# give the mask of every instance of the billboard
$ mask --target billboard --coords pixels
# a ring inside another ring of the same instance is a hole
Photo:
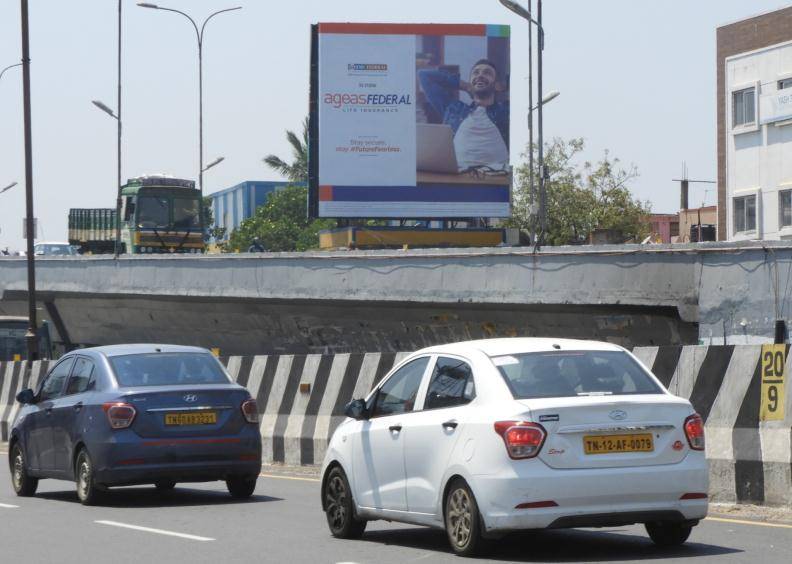
[[[509,217],[511,176],[509,161],[509,26],[475,25],[323,23],[313,26],[312,40],[309,186],[311,214],[318,217],[351,218],[438,218]]]

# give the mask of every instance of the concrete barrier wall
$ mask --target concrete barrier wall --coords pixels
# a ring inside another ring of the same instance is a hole
[[[760,422],[759,417],[761,383],[760,364],[761,345],[729,346],[642,347],[633,351],[674,394],[688,398],[706,422],[707,452],[711,470],[711,497],[716,501],[792,506],[792,394],[787,393],[784,421]],[[321,463],[332,432],[344,418],[343,408],[352,398],[364,396],[392,367],[409,353],[355,353],[330,355],[284,355],[232,357],[222,359],[235,381],[247,387],[262,411],[263,458],[265,462],[308,465]],[[47,362],[34,363],[28,375],[19,363],[0,363],[0,426],[3,440],[7,440],[8,422],[13,420],[17,410],[14,397],[20,389],[35,386],[47,367]],[[301,391],[301,384],[309,387]]]

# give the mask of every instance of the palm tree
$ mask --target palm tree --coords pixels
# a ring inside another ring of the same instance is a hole
[[[292,182],[307,183],[308,177],[308,118],[306,117],[303,122],[302,133],[302,140],[291,130],[286,131],[287,140],[292,148],[293,162],[289,164],[276,155],[269,155],[262,159],[267,165],[278,172]]]

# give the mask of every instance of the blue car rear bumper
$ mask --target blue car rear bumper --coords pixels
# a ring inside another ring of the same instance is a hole
[[[259,474],[261,467],[261,440],[257,427],[249,426],[238,435],[217,437],[189,437],[146,439],[140,437],[130,430],[114,433],[111,441],[86,445],[94,463],[95,479],[100,485],[114,486],[151,483],[161,480],[181,482],[195,482],[221,480],[234,476],[253,476]]]

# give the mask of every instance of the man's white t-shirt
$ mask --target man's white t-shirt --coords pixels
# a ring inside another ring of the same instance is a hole
[[[488,166],[497,169],[503,168],[509,161],[509,154],[508,149],[499,130],[489,117],[485,107],[477,106],[473,112],[462,122],[454,137],[454,143],[458,167],[461,171],[471,167]]]

